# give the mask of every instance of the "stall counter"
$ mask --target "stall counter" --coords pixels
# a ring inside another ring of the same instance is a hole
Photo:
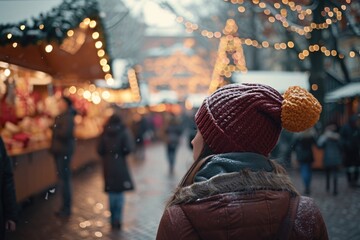
[[[49,143],[42,143],[31,148],[25,149],[23,150],[9,151],[9,155],[13,161],[14,178],[17,198],[17,202],[22,202],[30,197],[45,191],[55,186],[57,182],[57,179],[55,163],[53,157],[49,151]],[[77,139],[76,146],[71,165],[72,170],[75,171],[83,167],[87,164],[98,161],[99,158],[96,152],[97,138]]]

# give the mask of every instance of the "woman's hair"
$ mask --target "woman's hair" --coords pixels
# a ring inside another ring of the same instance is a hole
[[[207,157],[213,154],[213,152],[210,148],[205,142],[204,140],[203,150],[202,148],[202,150],[197,160],[196,158],[195,160],[198,161]]]

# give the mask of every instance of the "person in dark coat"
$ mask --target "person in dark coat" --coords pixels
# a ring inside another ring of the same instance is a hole
[[[324,133],[318,138],[317,145],[324,150],[323,165],[325,169],[326,175],[326,191],[329,192],[330,190],[330,177],[333,176],[333,195],[337,195],[338,191],[337,190],[337,183],[338,171],[342,163],[342,155],[340,143],[340,139],[339,128],[336,123],[331,123],[326,126]]]
[[[74,151],[75,146],[74,131],[74,118],[76,114],[75,110],[72,106],[72,102],[68,97],[63,97],[59,100],[58,105],[60,113],[55,119],[52,129],[52,138],[50,150],[54,157],[58,176],[60,180],[61,191],[62,195],[62,206],[58,212],[55,214],[60,217],[69,217],[71,214],[72,197],[71,180],[71,161]]]
[[[293,141],[292,147],[295,151],[296,157],[300,167],[300,173],[304,184],[305,190],[304,194],[309,195],[311,191],[312,169],[312,164],[314,161],[313,151],[312,149],[316,144],[316,133],[314,128],[311,128],[303,132],[295,134]]]
[[[229,84],[219,89],[205,100],[195,116],[195,120],[198,131],[192,142],[194,162],[180,183],[174,194],[169,200],[160,222],[156,238],[157,240],[204,239],[208,240],[219,239],[328,239],[327,230],[319,209],[311,198],[300,196],[286,172],[279,164],[274,161],[269,160],[269,155],[275,146],[283,127],[293,132],[300,132],[313,126],[319,118],[321,110],[321,105],[310,93],[299,87],[292,87],[285,92],[284,97],[274,89],[266,85],[254,84]]]
[[[15,231],[16,227],[17,206],[16,203],[15,187],[14,185],[12,167],[11,161],[7,154],[2,138],[0,136],[0,239],[5,239],[5,231]]]
[[[102,158],[105,187],[105,192],[107,192],[109,196],[109,203],[111,215],[111,224],[114,229],[121,229],[122,223],[122,214],[124,203],[124,196],[123,192],[125,191],[134,190],[134,185],[127,165],[126,158],[127,155],[134,150],[134,142],[129,130],[123,123],[121,119],[118,115],[112,115],[104,126],[103,132],[99,139],[98,148],[98,153]]]
[[[168,123],[168,124],[165,130],[166,134],[166,144],[167,156],[169,167],[169,173],[173,175],[176,158],[176,154],[182,132],[182,129],[180,121],[172,112],[171,114]]]
[[[344,158],[344,164],[346,171],[348,183],[350,187],[357,187],[357,182],[359,178],[360,156],[360,129],[358,123],[360,116],[354,115],[349,118],[348,123],[343,126],[340,131],[341,139],[341,145],[343,150]]]

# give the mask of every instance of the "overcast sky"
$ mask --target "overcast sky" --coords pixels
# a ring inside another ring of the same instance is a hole
[[[44,13],[48,12],[52,8],[58,6],[63,0],[0,0],[0,23],[17,23],[23,20],[27,19],[31,19],[31,17],[38,17],[40,13]],[[169,11],[162,8],[153,0],[123,0],[130,8],[133,13],[137,14],[142,10],[144,14],[144,20],[148,25],[152,25],[158,27],[173,27],[180,24],[175,22],[176,16]],[[172,4],[181,8],[176,0],[167,0]],[[192,1],[189,0],[182,0],[181,4],[185,6]]]
[[[29,19],[32,17],[39,17],[40,13],[44,13],[48,12],[52,8],[57,6],[63,1],[59,0],[4,0],[0,0],[0,24],[9,23],[17,23],[24,20]]]

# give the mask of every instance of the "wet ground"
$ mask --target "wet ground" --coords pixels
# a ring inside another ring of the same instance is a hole
[[[139,161],[132,157],[129,160],[131,170],[136,186],[136,191],[126,193],[126,203],[124,213],[123,231],[112,231],[108,221],[109,214],[107,196],[103,191],[103,182],[100,164],[91,165],[76,173],[73,178],[74,196],[73,214],[70,219],[66,221],[58,219],[53,213],[59,208],[59,195],[56,190],[41,194],[33,199],[23,207],[19,217],[18,228],[16,232],[8,235],[9,240],[48,240],[107,239],[124,239],[129,240],[142,239],[155,239],[158,224],[166,201],[191,162],[192,155],[184,138],[182,144],[177,154],[177,162],[175,174],[171,177],[168,173],[164,144],[155,143],[145,147],[145,160]],[[317,171],[313,173],[312,196],[321,209],[328,228],[330,239],[360,239],[360,188],[356,189],[348,188],[344,173],[340,173],[339,186],[339,193],[336,197],[325,191],[325,177],[323,172]],[[302,192],[302,187],[299,175],[296,170],[291,170],[290,174],[296,186]]]

